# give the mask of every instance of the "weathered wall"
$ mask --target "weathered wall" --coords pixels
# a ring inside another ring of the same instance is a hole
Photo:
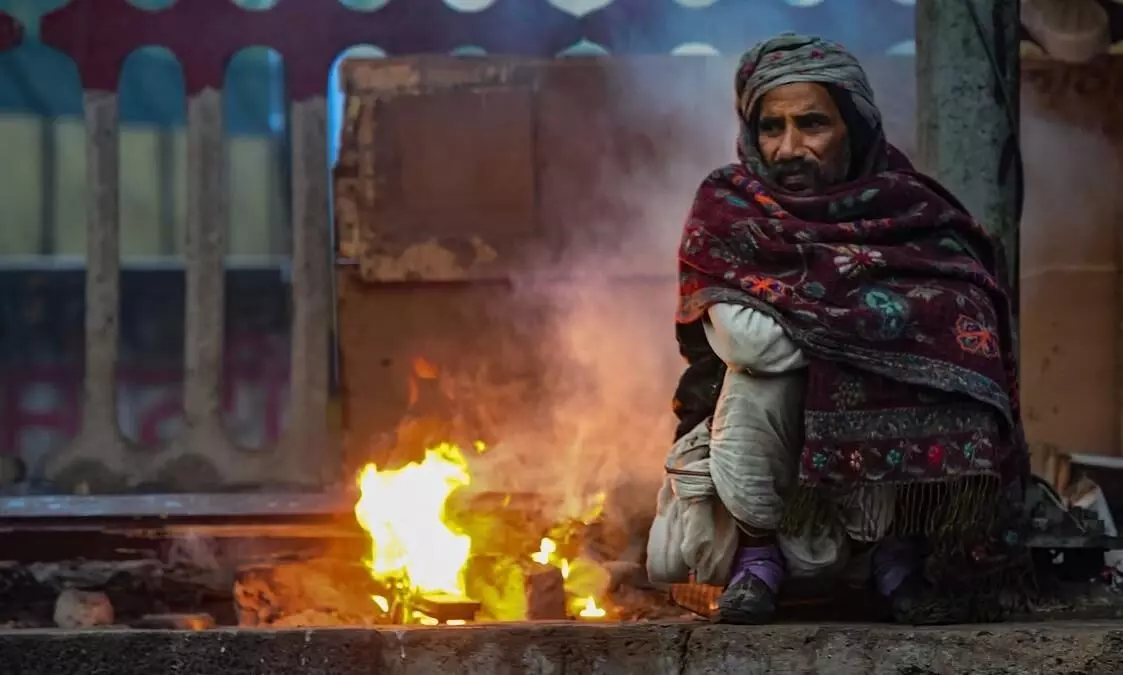
[[[525,426],[525,419],[561,406],[574,429],[599,416],[607,428],[634,419],[627,431],[600,430],[600,436],[626,448],[627,464],[658,470],[665,448],[669,393],[679,370],[669,323],[673,299],[673,251],[691,191],[706,171],[730,159],[733,138],[728,61],[636,59],[556,64],[488,60],[477,67],[440,61],[351,62],[348,85],[354,97],[344,128],[340,171],[336,177],[339,250],[347,262],[337,270],[346,421],[351,448],[364,458],[392,442],[396,420],[422,415],[432,402],[490,420],[488,425],[462,420],[471,433],[497,434]],[[1027,177],[1022,259],[1023,383],[1027,430],[1034,447],[1058,446],[1067,452],[1118,453],[1118,299],[1117,140],[1120,65],[1110,59],[1077,68],[1035,61],[1025,63],[1023,146]],[[892,140],[910,151],[915,116],[911,59],[891,59],[868,64]],[[446,370],[440,381],[454,399],[436,393],[419,404],[410,359],[421,354]],[[557,389],[585,380],[586,405]],[[507,380],[511,368],[527,377],[522,386]],[[626,322],[613,321],[624,306],[632,313]],[[578,366],[551,372],[558,359]],[[639,373],[629,359],[646,364]]]
[[[1123,173],[1120,169],[1123,152],[1123,59],[1113,56],[1082,67],[1028,60],[1023,63],[1023,148],[1026,178],[1026,203],[1022,226],[1022,354],[1024,413],[1028,439],[1040,450],[1051,445],[1067,453],[1120,455],[1120,259],[1120,229],[1123,224]]]

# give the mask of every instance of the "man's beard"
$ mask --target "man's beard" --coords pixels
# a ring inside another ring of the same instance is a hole
[[[774,163],[769,168],[770,177],[776,184],[793,193],[805,193],[823,189],[827,187],[833,182],[826,174],[820,164],[809,159],[803,158],[785,160]]]

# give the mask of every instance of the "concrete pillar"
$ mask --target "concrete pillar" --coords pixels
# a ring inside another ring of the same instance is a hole
[[[917,135],[920,168],[953,192],[982,224],[1003,242],[1010,267],[1011,281],[1016,283],[1018,266],[1018,175],[1016,138],[1019,122],[1019,0],[916,0]]]

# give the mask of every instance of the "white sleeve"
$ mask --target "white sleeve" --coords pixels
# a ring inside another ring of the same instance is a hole
[[[737,369],[765,374],[777,374],[805,367],[808,361],[777,322],[766,314],[750,307],[725,303],[718,303],[709,308],[704,327],[709,344],[716,354],[729,366]]]

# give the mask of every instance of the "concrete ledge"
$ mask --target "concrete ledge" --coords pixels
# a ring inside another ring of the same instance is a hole
[[[596,673],[631,675],[773,674],[872,675],[991,675],[1018,674],[1117,675],[1123,672],[1123,622],[1099,624],[1074,623],[918,629],[848,625],[814,626],[795,625],[749,628],[684,623],[615,625],[533,624],[390,630],[328,629],[287,631],[223,630],[196,632],[109,630],[82,632],[44,631],[0,631],[0,672],[4,675],[271,675],[400,675],[462,673],[501,675],[519,673],[582,675]]]

